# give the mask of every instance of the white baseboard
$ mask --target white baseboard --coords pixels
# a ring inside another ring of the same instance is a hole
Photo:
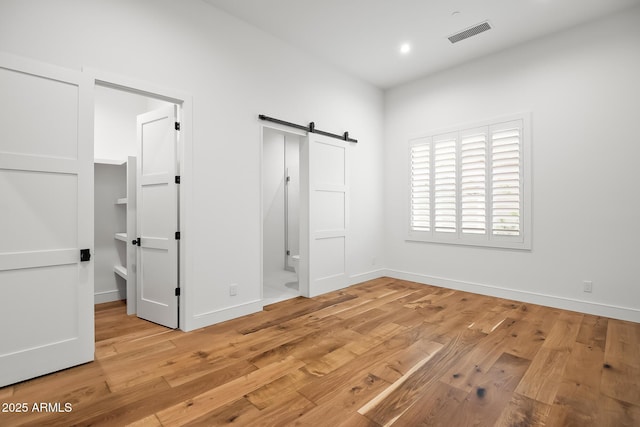
[[[120,290],[112,290],[110,291],[98,292],[94,294],[94,304],[98,304],[126,299]]]
[[[349,286],[367,281],[376,279],[387,275],[388,270],[382,268],[367,272],[356,274],[349,277]]]
[[[504,288],[483,284],[462,281],[390,269],[386,269],[382,275],[398,279],[405,280],[484,295],[508,299],[562,309],[640,323],[640,310],[632,308],[604,304],[588,301],[576,300],[563,297],[518,290]]]
[[[187,319],[187,324],[179,328],[186,332],[201,328],[233,319],[258,312],[263,309],[263,300],[256,300],[234,306],[199,314],[194,315],[191,319]]]

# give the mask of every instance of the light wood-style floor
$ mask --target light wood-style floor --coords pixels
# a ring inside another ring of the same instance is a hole
[[[421,425],[462,426],[640,426],[640,324],[538,306],[386,278],[381,278],[312,299],[297,298],[269,306],[265,311],[189,333],[169,330],[125,314],[124,303],[108,303],[96,307],[96,362],[0,389],[0,402],[49,402],[72,403],[71,413],[0,413],[0,426],[26,425],[191,426],[237,425],[244,426],[417,426]]]

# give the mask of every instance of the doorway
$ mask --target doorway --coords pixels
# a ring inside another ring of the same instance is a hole
[[[298,278],[300,258],[300,135],[264,126],[262,138],[262,237],[262,291],[265,304],[272,303],[300,296],[300,287]]]
[[[265,305],[298,296],[312,297],[347,287],[350,281],[348,272],[350,179],[349,164],[349,145],[347,141],[313,132],[291,132],[279,126],[263,125],[261,139],[261,231],[261,272],[263,303]],[[291,221],[292,203],[295,199],[297,220]],[[292,185],[292,171],[297,172],[297,188]],[[289,269],[290,265],[294,267],[295,277]],[[297,160],[294,168],[291,160]]]
[[[126,300],[128,313],[171,328],[179,327],[178,283],[178,217],[178,188],[173,176],[180,176],[177,155],[177,129],[179,104],[144,93],[137,93],[118,86],[96,84],[94,93],[94,140],[95,216],[94,220],[95,256],[95,303]]]

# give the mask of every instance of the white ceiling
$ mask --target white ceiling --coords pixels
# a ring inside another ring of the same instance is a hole
[[[313,54],[349,73],[382,88],[389,88],[434,72],[567,28],[640,4],[640,0],[203,0],[275,36],[284,41]],[[493,29],[452,45],[446,37],[487,20]],[[413,50],[407,55],[400,55],[399,48],[403,42],[410,42]]]

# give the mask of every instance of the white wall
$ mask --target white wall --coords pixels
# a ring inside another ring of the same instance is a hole
[[[94,158],[98,159],[120,161],[126,161],[128,156],[136,156],[136,116],[147,111],[147,98],[114,89],[96,86],[95,90],[94,133]]]
[[[349,271],[355,282],[376,275],[372,259],[382,262],[383,199],[382,152],[383,95],[381,91],[344,74],[250,26],[198,0],[97,0],[93,1],[3,0],[0,4],[0,50],[75,70],[85,66],[193,94],[193,120],[186,126],[193,126],[192,182],[180,185],[187,201],[187,225],[183,236],[187,254],[185,297],[190,302],[181,327],[191,329],[259,309],[260,221],[260,135],[257,115],[261,113],[299,123],[315,122],[318,128],[337,133],[348,131],[361,142],[354,147],[352,159],[351,243],[349,257]],[[238,296],[229,296],[228,285],[238,283]]]
[[[638,281],[640,199],[638,195],[640,147],[637,125],[640,112],[640,7],[622,14],[514,48],[388,91],[385,104],[386,258],[391,274],[424,282],[640,321],[640,287]],[[531,252],[405,242],[408,200],[407,139],[431,130],[527,111],[532,112],[533,142],[533,231]],[[593,280],[593,294],[582,292],[583,280]]]
[[[95,89],[94,134],[94,158],[99,160],[126,161],[128,156],[137,156],[137,116],[170,104],[163,101],[124,91],[97,85]]]

